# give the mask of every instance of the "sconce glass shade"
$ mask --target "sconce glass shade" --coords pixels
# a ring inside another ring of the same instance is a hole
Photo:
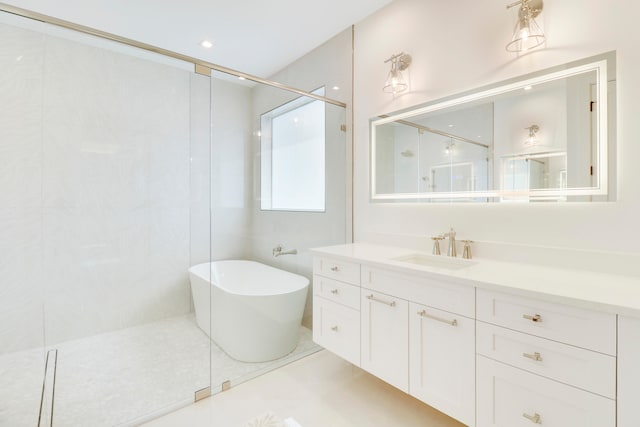
[[[529,127],[528,127],[524,129],[529,131],[529,136],[525,139],[524,144],[526,146],[530,146],[539,144],[539,140],[536,134],[539,132],[540,128],[538,125],[534,124]]]
[[[519,10],[518,16],[518,20],[515,26],[514,33],[511,42],[506,45],[506,50],[510,52],[524,52],[539,46],[545,42],[545,36],[534,18],[539,13],[540,9],[534,11],[530,6],[528,0],[523,0],[522,5]]]
[[[403,76],[401,71],[397,69],[395,60],[392,64],[391,72],[390,71],[384,86],[383,88],[383,92],[395,94],[397,93],[404,92],[408,87],[408,86]]]
[[[452,138],[448,141],[445,141],[445,147],[444,151],[445,155],[449,156],[454,154],[454,151],[455,143]]]

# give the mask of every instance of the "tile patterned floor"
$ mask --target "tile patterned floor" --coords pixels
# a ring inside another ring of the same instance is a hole
[[[89,425],[94,426],[135,425],[159,412],[165,412],[193,402],[194,391],[209,385],[210,377],[214,392],[220,389],[222,381],[229,380],[236,384],[319,350],[311,339],[311,331],[301,327],[300,344],[290,355],[277,361],[264,363],[244,363],[233,360],[215,345],[210,346],[208,337],[197,327],[192,313],[144,325],[67,342],[57,345],[58,357],[55,399],[54,425],[68,427]],[[36,426],[42,381],[44,355],[42,348],[0,356],[0,427]],[[210,372],[210,359],[213,367]]]

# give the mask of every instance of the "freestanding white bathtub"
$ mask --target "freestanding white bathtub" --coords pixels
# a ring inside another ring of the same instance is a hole
[[[309,280],[302,276],[274,268],[257,262],[240,260],[227,260],[201,264],[193,266],[189,270],[197,324],[220,347],[234,359],[247,362],[259,362],[277,359],[289,353],[296,347],[308,290]]]

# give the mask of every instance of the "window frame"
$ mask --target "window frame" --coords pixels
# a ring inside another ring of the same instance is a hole
[[[327,150],[326,117],[326,103],[320,100],[304,96],[300,96],[276,107],[260,115],[260,127],[259,138],[260,144],[259,181],[259,190],[260,211],[265,212],[289,212],[312,213],[326,213],[327,209],[327,160],[326,156]],[[280,209],[271,207],[265,208],[263,204],[265,200],[263,196],[265,183],[264,178],[265,174],[264,167],[265,163],[264,158],[265,149],[269,151],[269,167],[268,178],[269,176],[268,188],[270,204],[272,207],[273,193],[272,185],[273,179],[273,149],[272,124],[274,119],[302,107],[309,105],[314,102],[318,102],[323,104],[324,128],[324,143],[323,141],[324,161],[323,175],[324,185],[322,209],[306,209],[284,208]],[[316,95],[325,96],[325,86],[322,86],[310,92]],[[265,147],[265,143],[268,143],[268,147]]]

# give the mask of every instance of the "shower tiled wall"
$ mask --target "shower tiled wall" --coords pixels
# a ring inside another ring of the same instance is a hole
[[[189,71],[0,23],[0,233],[0,353],[43,344],[43,315],[46,345],[113,329],[118,329],[190,311],[188,275],[190,247],[190,75]]]
[[[44,59],[43,37],[38,34],[19,30],[10,26],[0,25],[0,154],[0,248],[0,351],[10,351],[19,348],[42,345],[42,292],[42,194],[42,108],[41,98],[44,77],[42,72]]]

